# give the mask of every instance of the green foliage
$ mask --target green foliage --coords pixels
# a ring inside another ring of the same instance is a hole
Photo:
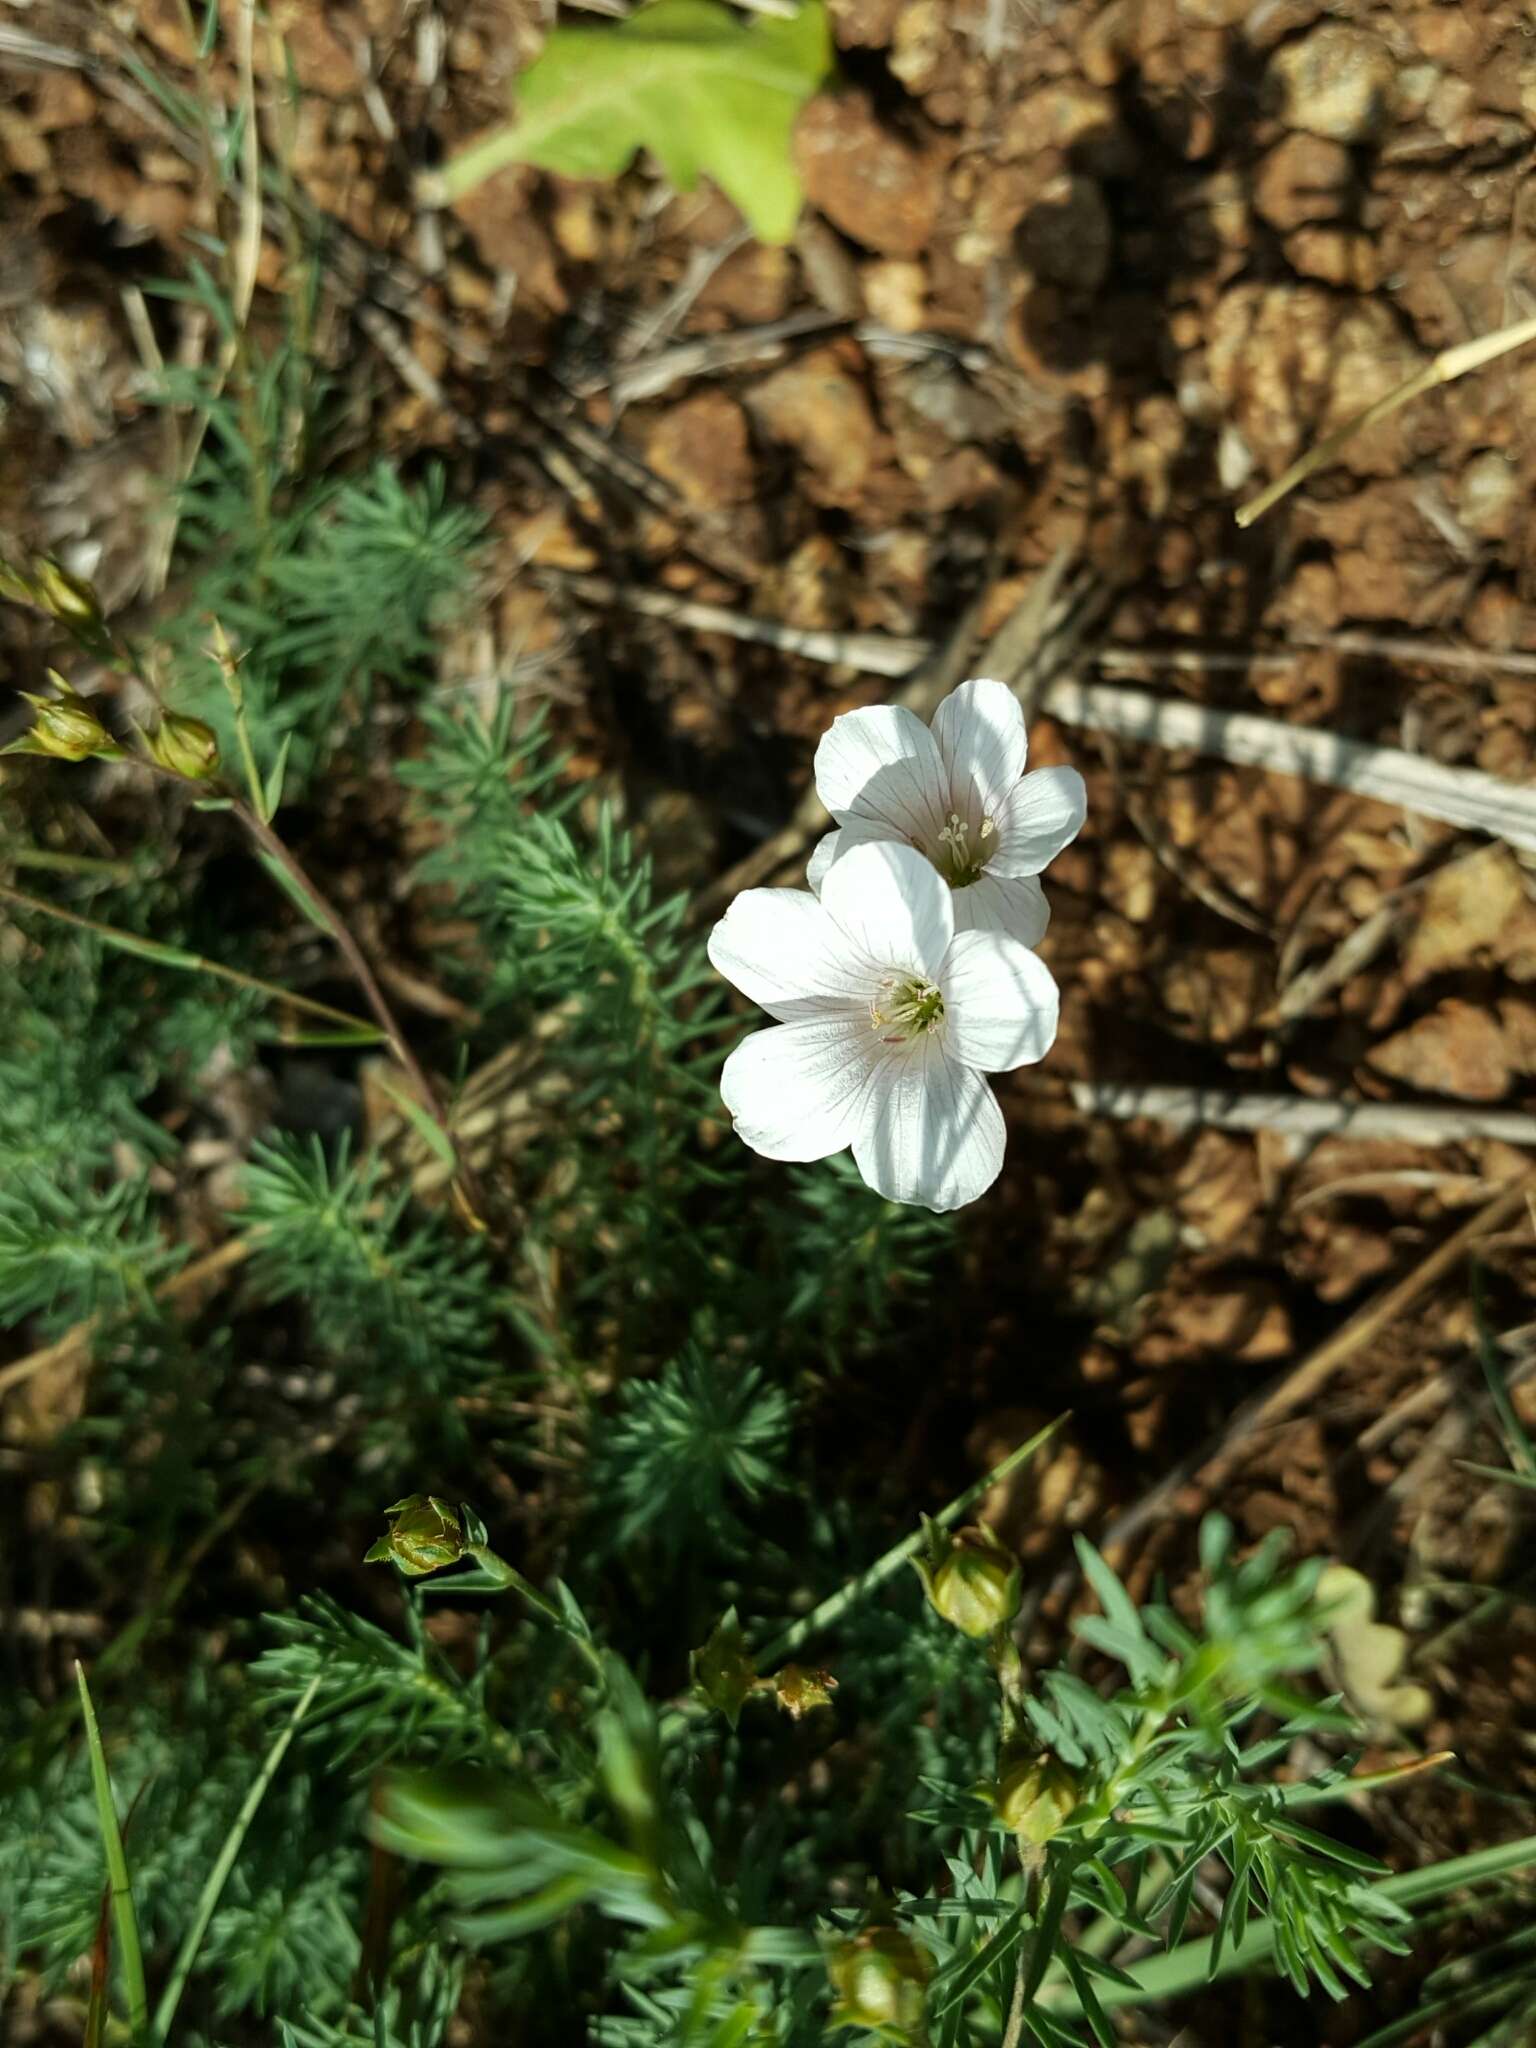
[[[613,178],[623,171],[638,149],[650,150],[677,189],[692,190],[702,172],[713,178],[765,242],[790,240],[802,197],[790,150],[793,126],[803,104],[827,79],[833,66],[831,37],[823,0],[804,0],[792,17],[757,16],[746,22],[716,0],[655,0],[611,29],[562,24],[551,31],[540,54],[517,81],[517,121],[450,167],[442,183],[449,194],[461,192],[504,163],[522,160],[572,177]]]
[[[443,1403],[443,1420],[451,1418],[453,1393],[492,1370],[502,1335],[483,1246],[453,1229],[441,1215],[416,1210],[408,1188],[387,1186],[382,1162],[375,1157],[354,1160],[345,1137],[329,1159],[321,1142],[280,1138],[256,1146],[242,1183],[245,1204],[239,1219],[253,1240],[252,1278],[263,1297],[273,1303],[301,1297],[318,1340],[337,1363],[361,1379],[383,1411],[393,1401],[419,1410],[428,1400]]]
[[[673,1556],[689,1545],[730,1551],[746,1541],[732,1501],[755,1503],[790,1484],[785,1465],[793,1407],[784,1390],[766,1384],[762,1372],[737,1357],[721,1356],[692,1343],[653,1380],[632,1382],[622,1390],[618,1410],[604,1431],[595,1452],[592,1472],[602,1539],[619,1549],[653,1536],[665,1556]]]

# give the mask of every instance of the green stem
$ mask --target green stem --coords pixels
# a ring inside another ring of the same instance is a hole
[[[756,1653],[756,1661],[763,1667],[777,1666],[794,1655],[810,1639],[837,1621],[845,1612],[895,1574],[922,1549],[928,1537],[921,1528],[891,1548],[856,1579],[845,1585]],[[975,1503],[1040,1449],[1070,1418],[1065,1412],[1027,1440],[985,1475],[951,1501],[930,1523],[942,1529],[952,1527]]]
[[[201,973],[261,994],[375,1042],[384,1039],[384,1032],[360,1017],[289,990],[200,955],[112,927],[5,884],[0,884],[0,900],[92,934],[105,944],[174,970]]]
[[[77,1660],[75,1667],[85,1726],[98,1821],[108,1873],[112,1909],[122,1963],[130,2029],[135,2034],[142,2032],[148,2017],[147,1989],[130,1877],[116,1807],[102,1741],[83,1667]]]
[[[196,1957],[240,1849],[264,1797],[324,1677],[323,1670],[316,1673],[269,1750],[229,1830],[200,1893],[190,1923],[155,2014],[154,2032],[157,2042],[165,2043]]]

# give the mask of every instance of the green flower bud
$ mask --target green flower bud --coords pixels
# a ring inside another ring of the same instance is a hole
[[[1057,1834],[1078,1805],[1079,1789],[1074,1773],[1049,1751],[1019,1761],[1005,1769],[995,1788],[995,1804],[1000,1817],[1025,1846],[1040,1847]]]
[[[51,557],[39,557],[33,562],[32,579],[35,601],[61,621],[70,625],[100,628],[102,621],[100,601],[92,585],[72,575]]]
[[[986,1638],[1008,1623],[1018,1612],[1022,1597],[1022,1569],[1019,1562],[984,1525],[956,1533],[946,1552],[938,1538],[934,1552],[926,1563],[914,1560],[931,1605],[945,1620],[972,1638]]]
[[[778,1704],[796,1721],[814,1708],[832,1706],[831,1693],[837,1689],[837,1681],[830,1672],[823,1670],[809,1670],[791,1662],[775,1674],[771,1682]]]
[[[415,1493],[383,1511],[390,1522],[389,1530],[366,1553],[364,1562],[393,1561],[407,1576],[422,1576],[458,1562],[465,1553],[466,1541],[459,1515],[444,1500]]]
[[[748,1696],[762,1685],[750,1656],[733,1606],[722,1616],[705,1645],[690,1654],[690,1669],[695,1689],[707,1704],[724,1714],[733,1729]]]
[[[891,1926],[869,1930],[836,1946],[827,1957],[828,1975],[838,1999],[830,2016],[833,2026],[863,2027],[895,2040],[917,2039],[923,2023],[926,1987],[933,1973],[933,1960],[902,1931]]]
[[[177,713],[165,713],[153,735],[145,735],[145,745],[152,759],[166,769],[190,779],[205,779],[217,772],[220,762],[218,741],[213,729],[201,720]]]
[[[4,751],[37,754],[78,762],[93,756],[120,757],[121,750],[88,706],[55,671],[48,672],[60,695],[50,699],[24,691],[22,695],[35,707],[36,715],[31,731]]]

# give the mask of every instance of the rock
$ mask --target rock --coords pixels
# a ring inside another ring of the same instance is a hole
[[[1254,207],[1265,220],[1284,234],[1307,223],[1335,220],[1345,210],[1355,179],[1352,159],[1344,145],[1315,134],[1291,133],[1266,154],[1259,166],[1254,183]]]
[[[569,301],[560,280],[555,247],[541,223],[533,215],[529,197],[539,175],[528,166],[510,166],[455,199],[451,211],[472,237],[481,261],[491,270],[509,272],[516,277],[519,297],[525,294],[557,314],[568,310]]]
[[[1379,1072],[1423,1093],[1447,1095],[1467,1101],[1494,1102],[1506,1096],[1515,1074],[1511,1048],[1501,1019],[1491,1008],[1450,997],[1427,1015],[1390,1037],[1371,1054],[1370,1064]]]
[[[1098,176],[1125,173],[1132,161],[1130,144],[1113,96],[1102,88],[1076,80],[1065,80],[1037,89],[1007,109],[995,155],[1002,163],[1055,150],[1066,156],[1073,167]]]
[[[1285,239],[1285,256],[1298,273],[1334,286],[1366,293],[1374,290],[1379,282],[1379,266],[1373,241],[1364,232],[1335,226],[1309,225],[1298,228]]]
[[[1518,474],[1508,459],[1497,450],[1485,449],[1473,455],[1462,469],[1456,488],[1458,516],[1470,532],[1482,539],[1500,539],[1509,533],[1514,513],[1523,496]]]
[[[874,464],[879,432],[863,387],[847,372],[836,349],[825,348],[813,351],[769,376],[746,395],[747,408],[765,434],[798,452],[831,502],[842,502],[855,494]]]
[[[1403,953],[1402,973],[1405,984],[1413,986],[1449,968],[1465,966],[1481,954],[1502,960],[1507,942],[1533,916],[1517,861],[1507,847],[1493,844],[1438,871],[1421,893],[1418,919]]]
[[[750,447],[747,418],[741,406],[722,391],[709,388],[672,406],[653,423],[645,442],[646,459],[657,474],[674,485],[685,502],[703,510],[718,510],[750,500],[755,493],[756,475]]]
[[[1391,307],[1377,299],[1344,300],[1315,286],[1266,285],[1249,282],[1224,292],[1211,315],[1206,372],[1229,421],[1255,456],[1276,471],[1296,457],[1302,447],[1340,425],[1420,369],[1425,358],[1400,329]],[[1338,462],[1360,474],[1392,474],[1402,469],[1402,426],[1400,419],[1353,438],[1338,454]]]
[[[926,315],[926,274],[921,264],[897,259],[875,259],[861,266],[860,277],[864,301],[871,317],[898,333],[915,333],[924,327]]]
[[[914,150],[879,121],[868,94],[859,91],[813,98],[800,118],[795,135],[795,156],[810,201],[850,238],[882,255],[903,258],[919,257],[928,243],[942,198],[942,173],[937,153]]]
[[[1282,46],[1271,59],[1265,82],[1277,113],[1287,127],[1349,144],[1372,142],[1380,136],[1393,116],[1397,66],[1386,43],[1370,32],[1342,23],[1329,23],[1316,28],[1299,41]]]

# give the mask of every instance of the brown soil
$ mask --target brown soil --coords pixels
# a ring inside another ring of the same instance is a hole
[[[1248,533],[1233,508],[1321,435],[1447,347],[1528,315],[1536,268],[1530,188],[1536,44],[1515,0],[1324,9],[1319,0],[831,0],[843,84],[808,110],[797,143],[811,203],[790,249],[757,247],[718,195],[667,196],[642,165],[611,187],[506,171],[439,218],[418,213],[410,176],[500,117],[507,82],[542,40],[535,0],[451,0],[439,51],[398,0],[276,9],[304,94],[286,155],[302,193],[344,230],[326,316],[376,445],[442,453],[492,515],[505,576],[476,643],[446,650],[450,670],[536,671],[587,771],[622,767],[641,806],[666,798],[681,876],[707,882],[783,822],[806,784],[813,743],[837,712],[887,695],[885,679],[586,604],[537,571],[585,572],[797,626],[940,637],[979,592],[984,635],[1065,548],[1108,593],[1102,642],[1143,651],[1147,684],[1530,781],[1536,754],[1536,682],[1500,657],[1536,653],[1529,504],[1536,482],[1536,353],[1517,354],[1399,413]],[[1320,1097],[1536,1106],[1536,901],[1514,853],[1334,791],[1041,723],[1034,760],[1075,760],[1090,782],[1089,826],[1048,877],[1064,1028],[1048,1066],[1004,1086],[1014,1130],[1005,1182],[969,1226],[976,1281],[996,1304],[984,1347],[958,1360],[904,1448],[920,1482],[933,1436],[953,1423],[977,1468],[1019,1435],[1020,1418],[1070,1402],[1076,1416],[1016,1528],[1044,1556],[1064,1527],[1099,1528],[1382,1284],[1407,1272],[1526,1162],[1506,1145],[1326,1140],[1302,1156],[1279,1138],[1084,1118],[1067,1101],[1069,1079],[1199,1083]],[[1314,1403],[1246,1441],[1219,1501],[1248,1537],[1277,1527],[1367,1570],[1415,1639],[1437,1706],[1422,1741],[1458,1751],[1462,1780],[1424,1778],[1395,1805],[1402,1858],[1452,1853],[1531,1823],[1476,1787],[1536,1798],[1536,1640],[1523,1501],[1459,1463],[1503,1461],[1472,1358],[1476,1335],[1464,1269],[1348,1359]],[[0,276],[0,511],[16,543],[99,539],[103,589],[131,604],[141,576],[134,517],[158,458],[119,287],[176,271],[202,218],[198,173],[123,74],[117,30],[52,0],[17,17],[30,36],[93,59],[83,70],[0,52],[0,152],[9,170]],[[624,404],[621,378],[681,341],[723,338],[804,312],[823,322],[743,363],[708,353]],[[1279,1021],[1283,992],[1405,888],[1403,914],[1373,955],[1298,1019]],[[1189,1485],[1129,1548],[1132,1586],[1187,1574],[1200,1487]],[[1524,1323],[1536,1249],[1520,1217],[1483,1247],[1495,1326]],[[191,77],[174,0],[104,11],[168,76]],[[1460,668],[1328,644],[1348,629],[1467,650]],[[1508,1607],[1448,1636],[1469,1603],[1446,1585],[1502,1586]],[[30,683],[38,650],[7,620],[16,680]],[[266,243],[256,317],[283,276],[280,244]],[[1449,1403],[1413,1403],[1435,1373],[1454,1375]],[[1168,668],[1170,647],[1232,658]],[[1351,2004],[1325,2037],[1366,2030]]]

